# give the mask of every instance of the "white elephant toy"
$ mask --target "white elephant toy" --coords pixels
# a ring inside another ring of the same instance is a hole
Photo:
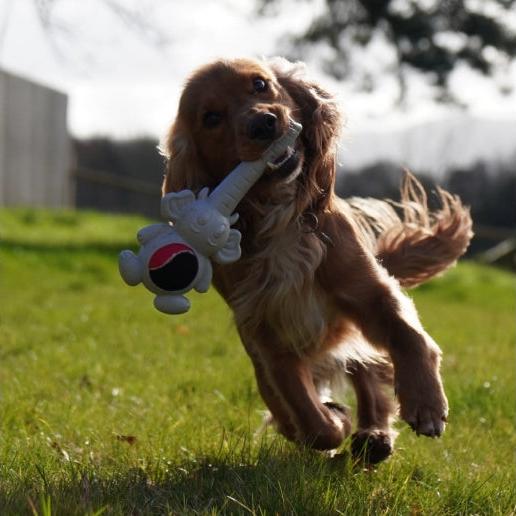
[[[129,250],[121,251],[119,258],[119,268],[121,276],[128,285],[134,286],[140,283],[156,295],[154,304],[157,309],[168,314],[180,314],[189,310],[191,302],[183,295],[192,289],[206,293],[212,280],[212,267],[210,259],[223,265],[237,261],[241,254],[240,244],[241,236],[239,231],[230,227],[238,220],[238,214],[233,212],[240,201],[261,176],[268,165],[282,156],[294,143],[303,126],[291,120],[289,131],[269,146],[260,159],[252,162],[242,162],[209,194],[208,188],[203,188],[196,199],[194,192],[187,190],[166,194],[161,201],[161,215],[174,224],[161,223],[144,227],[137,233],[137,239],[141,247],[137,255]]]

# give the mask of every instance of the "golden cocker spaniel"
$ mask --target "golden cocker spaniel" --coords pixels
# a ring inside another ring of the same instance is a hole
[[[320,450],[337,448],[352,431],[349,409],[331,400],[331,390],[344,377],[351,382],[357,397],[357,424],[350,443],[355,456],[371,463],[382,461],[392,452],[394,434],[391,425],[396,406],[385,387],[394,387],[401,417],[419,434],[436,437],[442,434],[449,411],[439,371],[441,351],[422,326],[413,304],[401,288],[416,286],[448,268],[464,253],[472,236],[469,212],[456,197],[440,189],[441,209],[430,213],[422,187],[411,175],[406,176],[400,204],[371,199],[339,199],[334,192],[336,169],[336,151],[342,120],[333,96],[305,76],[303,67],[278,59],[268,62],[250,59],[218,60],[195,71],[188,80],[181,97],[177,117],[162,146],[168,162],[163,192],[213,187],[241,161],[257,159],[268,145],[287,130],[289,116],[303,124],[303,130],[294,148],[268,170],[239,205],[242,257],[236,264],[214,267],[214,285],[233,311],[239,334],[254,366],[258,387],[278,430],[288,439]]]

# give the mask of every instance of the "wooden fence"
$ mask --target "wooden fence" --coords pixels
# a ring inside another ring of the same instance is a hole
[[[0,205],[21,205],[59,207],[73,205],[72,181],[70,177],[70,145],[67,127],[67,96],[52,89],[0,70]]]

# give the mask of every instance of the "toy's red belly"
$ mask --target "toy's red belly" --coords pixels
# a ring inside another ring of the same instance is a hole
[[[199,269],[198,259],[194,250],[185,244],[179,243],[172,243],[157,249],[150,258],[148,264],[150,278],[156,286],[163,290],[172,292],[184,290],[190,286],[196,277]]]

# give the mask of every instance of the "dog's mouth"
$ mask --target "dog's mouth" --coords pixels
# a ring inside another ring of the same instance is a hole
[[[287,163],[294,154],[295,153],[295,149],[289,146],[285,152],[278,158],[274,161],[273,162],[269,162],[268,165],[271,170],[278,170]]]
[[[267,175],[277,177],[283,179],[290,179],[292,175],[296,176],[301,167],[301,159],[302,155],[299,149],[289,146],[285,152],[278,158],[274,161],[267,164],[268,166]]]

